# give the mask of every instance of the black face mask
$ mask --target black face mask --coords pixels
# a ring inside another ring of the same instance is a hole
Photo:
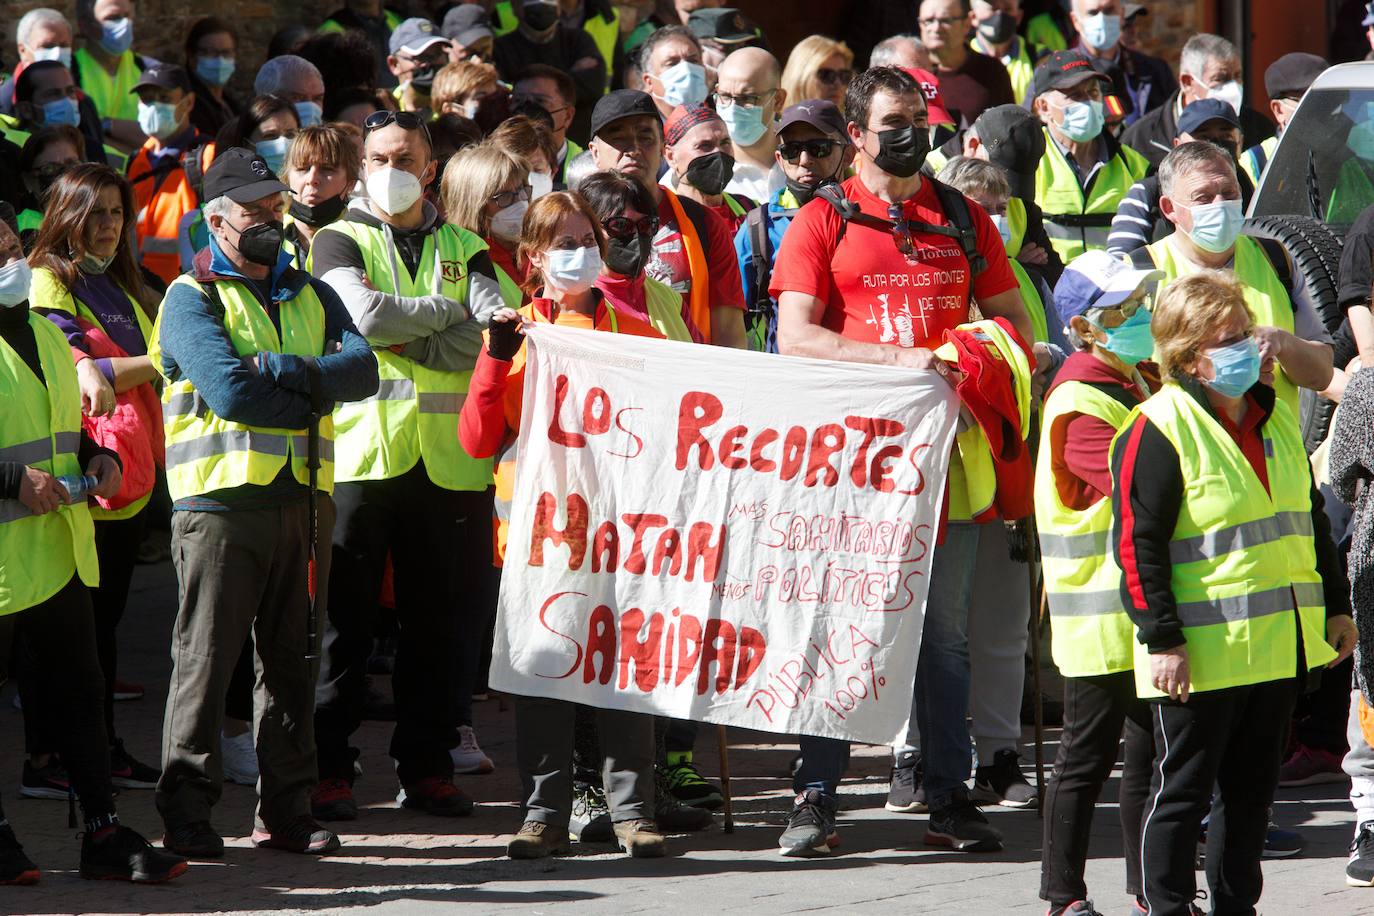
[[[828,183],[835,183],[840,172],[843,168],[843,159],[830,177],[822,179],[813,185],[803,184],[791,178],[785,178],[786,188],[798,202],[799,206],[803,206],[811,200],[822,186]]]
[[[410,76],[410,85],[416,89],[426,94],[430,93],[435,78],[437,73],[437,68],[430,66],[425,66],[414,69]]]
[[[284,226],[279,220],[266,223],[256,224],[238,233],[237,247],[243,258],[251,263],[272,268],[277,263],[284,238]],[[225,225],[234,228],[226,222]]]
[[[689,163],[683,177],[694,187],[705,195],[712,196],[721,194],[732,178],[735,162],[734,157],[720,151],[698,157]]]
[[[910,178],[918,172],[930,151],[929,129],[911,126],[904,128],[895,128],[876,132],[879,140],[879,152],[874,158],[875,165],[887,173],[900,178]]]
[[[521,17],[525,25],[534,32],[542,32],[551,28],[557,21],[559,17],[558,8],[555,4],[541,3],[527,3],[522,11]]]
[[[293,218],[313,228],[318,228],[334,221],[342,214],[346,206],[345,198],[341,195],[322,202],[314,206],[306,205],[295,199],[291,201],[288,211]]]
[[[978,24],[978,33],[987,41],[994,44],[1000,44],[1009,40],[1016,33],[1017,23],[1014,17],[1004,11],[997,11],[992,16]]]
[[[608,238],[605,264],[615,273],[623,277],[634,278],[640,275],[651,256],[653,248],[651,235],[637,234],[629,239],[613,237]]]

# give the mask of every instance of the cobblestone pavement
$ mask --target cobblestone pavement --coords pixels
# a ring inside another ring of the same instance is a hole
[[[247,841],[254,801],[252,789],[228,785],[214,822],[230,844],[221,862],[194,865],[185,877],[167,886],[143,887],[78,879],[76,831],[66,827],[66,804],[17,798],[23,730],[10,685],[0,695],[0,732],[6,748],[0,779],[7,814],[45,875],[37,888],[0,888],[0,913],[321,913],[368,909],[386,913],[462,912],[667,914],[682,913],[1044,913],[1038,898],[1040,822],[1034,813],[988,809],[990,819],[1007,837],[1006,852],[974,856],[928,850],[919,843],[926,818],[884,811],[888,758],[883,748],[857,748],[841,811],[842,847],[829,860],[786,860],[775,854],[776,837],[790,798],[786,773],[794,747],[763,734],[730,731],[737,829],[727,836],[719,825],[704,833],[673,838],[668,859],[632,861],[596,846],[550,862],[518,863],[502,858],[504,837],[519,826],[512,717],[495,699],[475,707],[479,740],[498,765],[497,773],[461,781],[480,804],[472,818],[446,821],[404,811],[394,804],[395,784],[385,752],[390,724],[369,721],[360,732],[364,772],[356,790],[364,810],[359,820],[344,826],[342,851],[323,860],[252,848]],[[1346,888],[1342,869],[1353,824],[1343,784],[1281,791],[1274,815],[1283,826],[1301,829],[1309,844],[1301,858],[1267,861],[1263,913],[1374,913],[1374,889]],[[121,628],[121,677],[148,685],[147,699],[117,704],[117,725],[134,755],[156,763],[169,662],[166,644],[176,601],[171,565],[138,568],[128,616]],[[1099,809],[1089,880],[1098,907],[1108,914],[1128,913],[1112,786]],[[162,832],[148,791],[125,790],[118,801],[122,819],[156,841]],[[709,776],[716,772],[715,729],[705,729],[696,756]]]

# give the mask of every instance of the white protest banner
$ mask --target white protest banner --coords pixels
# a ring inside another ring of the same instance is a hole
[[[523,410],[491,683],[501,691],[766,730],[887,743],[904,731],[909,712],[928,581],[958,404],[951,387],[932,372],[777,356],[537,324],[528,330]]]

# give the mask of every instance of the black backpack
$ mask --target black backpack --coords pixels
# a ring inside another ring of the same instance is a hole
[[[764,352],[777,353],[777,314],[776,305],[769,292],[774,254],[771,248],[770,231],[772,219],[767,204],[761,204],[748,212],[745,223],[751,249],[750,260],[755,280],[755,292],[753,301],[746,303],[746,326],[751,337],[759,341]],[[787,210],[783,215],[794,216],[797,210]]]

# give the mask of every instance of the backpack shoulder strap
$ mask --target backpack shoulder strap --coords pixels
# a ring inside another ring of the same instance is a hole
[[[1287,251],[1279,241],[1272,238],[1256,236],[1250,236],[1261,248],[1269,261],[1285,290],[1291,290],[1293,285],[1293,265]]]
[[[753,310],[763,312],[772,303],[768,292],[771,278],[771,253],[769,249],[769,220],[766,203],[757,207],[749,212],[746,218],[747,231],[751,249],[751,258],[756,286],[754,300],[751,304]]]
[[[967,200],[961,192],[935,179],[926,179],[931,182],[943,212],[954,228],[958,230],[957,238],[970,265],[971,273],[975,278],[988,268],[987,258],[978,250],[976,233]]]
[[[186,180],[194,195],[198,206],[203,202],[202,193],[204,173],[202,162],[205,152],[205,144],[198,144],[185,156],[182,164]]]

